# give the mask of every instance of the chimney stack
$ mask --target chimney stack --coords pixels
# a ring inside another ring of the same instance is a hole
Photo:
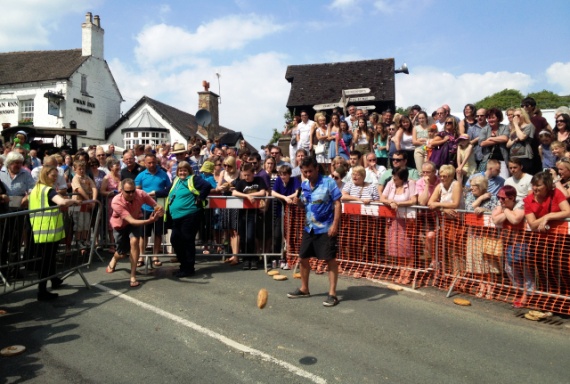
[[[205,109],[209,111],[212,117],[212,120],[210,126],[210,131],[213,137],[217,137],[219,134],[219,95],[214,93],[209,90],[209,82],[203,80],[202,86],[204,87],[204,91],[199,91],[198,94],[199,98],[198,103],[198,109]]]
[[[92,12],[86,12],[85,21],[82,25],[82,56],[91,56],[99,59],[104,60],[104,30],[100,26],[100,17],[96,15],[93,23]]]

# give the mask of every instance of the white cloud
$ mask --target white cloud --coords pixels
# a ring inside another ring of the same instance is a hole
[[[355,20],[354,16],[366,12],[373,10],[390,15],[395,13],[406,12],[413,10],[416,11],[427,4],[431,4],[433,0],[334,0],[329,6],[329,8],[343,11],[348,13],[342,15],[343,18]]]
[[[288,59],[281,54],[271,52],[254,55],[234,62],[226,66],[214,66],[207,60],[197,61],[192,69],[168,75],[155,69],[147,68],[140,72],[136,69],[126,67],[121,61],[114,60],[109,63],[126,103],[121,108],[125,112],[144,95],[145,95],[192,114],[198,110],[198,91],[202,90],[201,84],[203,79],[209,81],[213,92],[218,93],[218,85],[215,73],[219,71],[222,75],[220,79],[221,87],[220,124],[235,131],[241,131],[246,139],[257,147],[268,142],[274,128],[281,129],[290,85],[284,78]]]
[[[570,62],[564,63],[560,62],[556,62],[549,67],[546,71],[546,75],[548,83],[558,85],[560,88],[560,93],[566,95],[570,93]]]
[[[330,8],[337,9],[345,10],[349,10],[357,5],[358,1],[359,0],[332,0],[334,1],[330,4]]]
[[[199,26],[194,33],[179,27],[162,24],[153,25],[145,28],[137,37],[138,46],[135,50],[138,62],[142,65],[168,61],[173,58],[191,54],[216,51],[235,50],[242,48],[251,41],[263,38],[267,35],[280,31],[283,27],[273,21],[271,17],[266,17],[253,14],[247,15],[232,15],[220,18]]]
[[[21,0],[9,5],[3,5],[0,26],[0,51],[14,51],[33,50],[50,45],[50,32],[58,29],[58,24],[64,19],[67,14],[84,12],[94,6],[98,1],[77,2],[76,0],[52,0],[48,1],[38,0]]]
[[[374,0],[372,6],[379,12],[391,15],[391,14],[412,11],[412,10],[416,12],[422,7],[432,2],[431,0],[421,0],[423,1],[415,0]]]
[[[518,72],[513,73],[507,72],[489,72],[481,74],[473,73],[468,73],[457,76],[434,68],[415,68],[410,75],[396,74],[396,106],[405,108],[414,104],[418,104],[430,113],[443,104],[449,104],[454,114],[460,116],[465,104],[476,102],[487,96],[505,89],[516,89],[525,94],[529,91],[534,82],[530,75]]]

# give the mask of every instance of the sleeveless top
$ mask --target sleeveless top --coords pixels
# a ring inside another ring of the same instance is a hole
[[[402,136],[401,143],[401,149],[409,151],[414,149],[415,148],[412,142],[412,135],[405,132],[404,131]]]
[[[441,189],[440,202],[445,203],[449,203],[453,201],[453,198],[452,193],[454,185],[454,184],[458,182],[454,179],[450,185],[449,189],[445,189],[445,187],[443,183],[441,183]]]
[[[364,134],[360,134],[360,132],[359,131],[358,142],[357,140],[357,145],[369,145],[368,136],[366,132]]]

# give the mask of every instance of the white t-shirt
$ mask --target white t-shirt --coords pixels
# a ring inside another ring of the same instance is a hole
[[[509,185],[513,187],[517,190],[517,200],[523,200],[528,194],[531,189],[531,184],[532,176],[525,173],[522,178],[517,180],[512,176],[506,179],[504,185]]]
[[[315,124],[314,123],[313,121],[309,119],[306,123],[302,122],[298,123],[297,128],[299,132],[299,135],[298,148],[302,148],[307,149],[309,148],[310,140],[311,127]]]

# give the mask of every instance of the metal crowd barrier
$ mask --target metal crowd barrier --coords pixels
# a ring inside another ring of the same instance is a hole
[[[203,212],[202,220],[197,236],[196,247],[199,255],[225,258],[234,255],[240,257],[263,257],[264,269],[268,270],[268,258],[283,258],[283,249],[284,243],[283,226],[283,207],[281,201],[272,197],[257,197],[253,203],[246,199],[228,196],[209,196],[207,205]],[[165,230],[158,253],[154,248],[154,234],[144,229],[144,236],[148,240],[145,254],[141,256],[145,259],[145,273],[152,264],[152,258],[175,258],[175,254],[169,239],[171,230]],[[165,204],[160,199],[159,204]]]
[[[560,313],[570,313],[570,264],[568,256],[570,249],[570,226],[568,220],[549,223],[551,228],[546,232],[531,231],[525,221],[517,226],[496,227],[491,219],[490,214],[477,215],[467,211],[459,211],[459,215],[455,220],[442,216],[441,225],[443,236],[438,237],[445,252],[442,256],[443,262],[438,270],[439,276],[434,285],[447,291],[447,297],[456,291],[491,300],[514,303],[526,296],[525,307]]]
[[[338,249],[339,273],[356,278],[362,277],[410,283],[414,289],[423,286],[434,286],[446,291],[448,298],[454,290],[486,299],[517,303],[526,293],[527,301],[523,306],[547,311],[570,314],[570,224],[568,220],[551,224],[551,229],[546,233],[531,232],[527,226],[496,228],[489,214],[478,215],[473,213],[459,210],[457,217],[453,219],[420,206],[402,208],[397,212],[381,204],[342,203],[343,211],[338,239]],[[285,212],[284,227],[287,260],[291,266],[297,263],[305,217],[305,209],[288,205]],[[312,258],[311,265],[315,272],[323,272],[324,265]],[[401,279],[402,273],[409,278]]]
[[[85,201],[79,206],[74,206],[62,210],[64,217],[65,236],[57,245],[57,252],[55,258],[55,265],[50,264],[48,246],[44,243],[35,243],[30,220],[30,214],[57,210],[61,208],[53,207],[36,210],[24,210],[0,215],[0,295],[6,294],[32,286],[42,281],[58,277],[64,280],[74,273],[78,273],[82,279],[86,287],[91,288],[81,269],[90,265],[94,252],[95,242],[101,216],[100,203],[96,201]],[[96,209],[88,209],[89,205],[94,204]]]

